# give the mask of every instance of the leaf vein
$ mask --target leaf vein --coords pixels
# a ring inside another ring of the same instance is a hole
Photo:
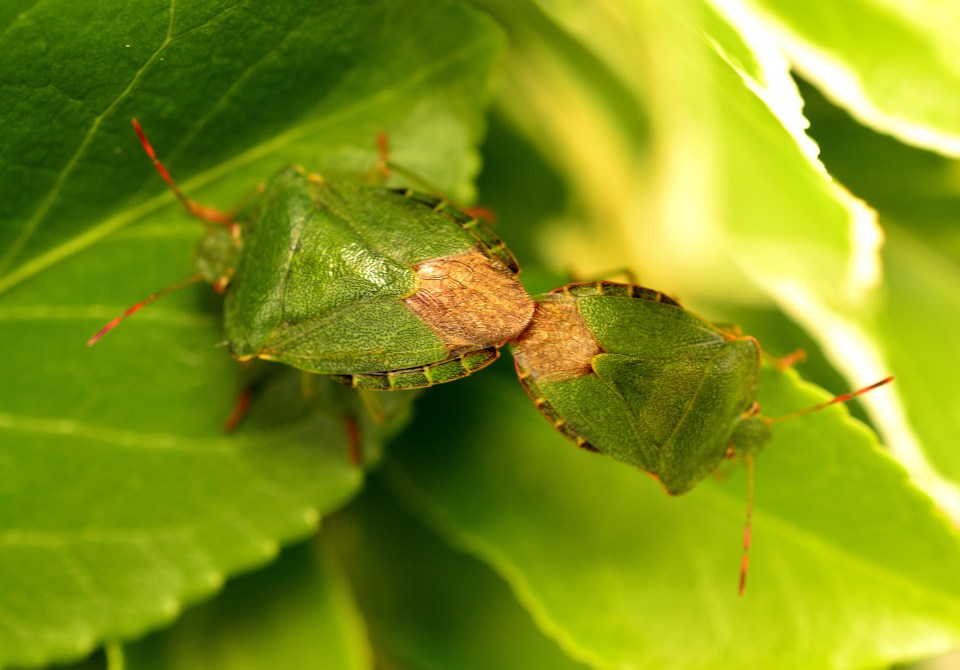
[[[90,127],[74,153],[60,172],[56,181],[20,234],[0,259],[0,274],[5,270],[34,234],[40,223],[50,210],[60,193],[67,179],[72,173],[95,136],[103,121],[126,97],[143,75],[170,43],[174,19],[173,4],[172,0],[167,32],[163,41],[143,66],[131,77],[126,86],[102,112],[94,117]]]

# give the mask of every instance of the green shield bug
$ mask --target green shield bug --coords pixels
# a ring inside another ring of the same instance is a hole
[[[225,294],[225,328],[228,351],[239,360],[262,358],[331,377],[357,388],[392,390],[428,386],[465,376],[497,359],[501,346],[525,329],[535,309],[532,300],[517,278],[519,268],[510,251],[480,221],[443,200],[408,190],[388,189],[353,180],[328,181],[297,166],[283,168],[264,185],[252,203],[231,216],[200,205],[184,196],[159,160],[136,120],[133,125],[147,154],[186,210],[204,223],[208,230],[194,251],[195,275],[134,305],[90,339],[92,345],[127,316],[166,293],[193,282],[206,281]]]
[[[570,284],[536,298],[536,310],[529,327],[511,344],[519,379],[539,410],[560,431],[579,446],[629,463],[657,479],[669,495],[686,493],[717,468],[725,458],[742,457],[747,462],[750,478],[750,497],[741,580],[743,590],[752,506],[753,456],[771,440],[771,424],[847,399],[893,380],[891,376],[868,387],[785,417],[762,417],[756,400],[762,349],[754,338],[720,329],[685,309],[663,293],[634,285],[603,282]]]
[[[732,436],[755,398],[759,379],[760,348],[754,339],[733,337],[696,317],[664,294],[632,285],[603,282],[569,285],[539,297],[533,322],[512,347],[519,378],[541,412],[563,433],[582,447],[612,456],[656,477],[669,494],[683,494],[716,468],[723,459]],[[748,419],[752,445],[767,438],[756,418]]]

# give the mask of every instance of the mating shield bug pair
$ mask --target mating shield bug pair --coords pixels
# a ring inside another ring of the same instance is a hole
[[[206,281],[225,296],[225,328],[229,352],[240,361],[258,358],[280,362],[363,389],[394,390],[422,387],[458,379],[492,363],[502,345],[510,343],[521,382],[538,408],[558,430],[580,446],[628,463],[656,477],[669,494],[684,494],[714,470],[725,457],[743,457],[752,473],[752,457],[770,441],[770,425],[780,420],[762,416],[756,401],[762,351],[754,338],[716,328],[662,293],[637,286],[607,282],[570,284],[533,300],[518,281],[519,265],[503,243],[478,220],[445,201],[408,190],[394,190],[353,181],[328,181],[292,165],[271,177],[252,204],[230,215],[199,205],[183,195],[156,156],[137,122],[133,123],[144,148],[183,206],[206,225],[208,233],[195,247],[194,275],[132,306],[90,338],[90,345],[149,302],[190,283]],[[887,382],[890,378],[823,404],[841,402]],[[745,549],[749,543],[749,507]],[[745,550],[741,586],[746,572]]]

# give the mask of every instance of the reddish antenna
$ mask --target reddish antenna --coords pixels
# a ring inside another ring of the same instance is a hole
[[[186,197],[180,189],[158,157],[138,122],[134,117],[132,124],[143,148],[161,176],[189,214],[198,218],[206,224],[228,225],[232,223],[232,217],[213,208],[202,205]],[[204,280],[204,275],[197,273],[155,293],[129,307],[120,315],[109,322],[87,341],[87,346],[92,346],[108,333],[115,328],[126,318],[134,314],[147,305],[168,294],[200,281]]]
[[[889,383],[894,380],[894,376],[888,376],[888,377],[852,392],[837,396],[827,401],[814,406],[778,417],[765,419],[768,424],[780,423],[784,421],[793,419],[827,407],[834,404],[843,403]]]
[[[159,159],[136,118],[132,118],[132,124],[144,149],[154,166],[188,213],[198,218],[204,222],[225,225],[232,222],[232,217],[213,208],[202,205],[186,197],[172,178],[166,168]]]
[[[136,303],[127,309],[120,315],[109,322],[90,338],[87,342],[88,347],[93,346],[104,336],[120,324],[126,318],[132,315],[147,305],[170,293],[195,283],[201,282],[204,278],[202,274],[198,273],[180,281],[159,291]]]
[[[746,580],[749,563],[749,552],[751,540],[752,526],[752,521],[754,506],[754,478],[755,462],[752,454],[748,454],[745,458],[748,476],[748,492],[746,518],[744,530],[742,555],[738,591],[738,595],[743,595],[746,585]]]
[[[748,487],[747,506],[743,540],[743,546],[738,589],[738,595],[743,595],[746,585],[746,581],[749,564],[749,552],[751,540],[753,511],[754,511],[754,459],[752,454],[746,454],[745,459],[747,467]],[[835,404],[843,403],[889,383],[894,380],[894,376],[889,376],[881,380],[854,391],[837,396],[823,403],[778,417],[770,418],[763,417],[764,422],[770,425],[793,419],[822,409]]]

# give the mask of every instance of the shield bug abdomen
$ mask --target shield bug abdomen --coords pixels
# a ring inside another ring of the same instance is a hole
[[[425,386],[459,378],[495,360],[498,347],[517,336],[529,324],[534,304],[517,278],[517,265],[503,244],[477,221],[444,202],[411,192],[377,188],[358,182],[325,180],[292,166],[273,177],[242,223],[243,250],[226,298],[226,331],[230,352],[239,359],[260,358],[281,362],[314,373],[333,375],[357,387],[389,389]]]
[[[520,380],[541,412],[562,432],[579,445],[636,466],[657,478],[669,494],[685,493],[716,468],[727,453],[734,431],[753,405],[759,380],[760,348],[754,339],[726,333],[686,310],[662,293],[636,286],[604,282],[572,284],[536,298],[537,307],[529,328],[514,342],[513,351]]]

